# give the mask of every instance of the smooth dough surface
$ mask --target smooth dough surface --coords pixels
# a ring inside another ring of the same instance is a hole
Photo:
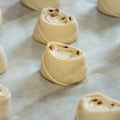
[[[43,76],[49,80],[57,84],[64,85],[69,85],[74,84],[80,82],[86,77],[87,71],[87,67],[86,63],[85,56],[84,52],[77,48],[71,47],[73,46],[68,45],[58,42],[49,42],[47,46],[45,52],[43,54],[42,59],[41,70],[40,70]]]
[[[61,1],[62,0],[22,0],[22,3],[26,6],[37,11],[41,11],[42,8],[51,7],[55,8],[59,8]]]
[[[0,9],[0,27],[2,23],[2,13]]]
[[[42,12],[36,24],[35,29],[33,35],[34,39],[44,44],[46,44],[51,41],[55,41],[65,43],[70,43],[76,41],[78,36],[78,25],[75,17],[72,16],[59,10],[60,9],[48,8],[44,8]]]
[[[0,120],[8,120],[9,118],[10,113],[11,101],[11,94],[9,90],[7,90],[9,89],[0,84]]]
[[[108,15],[116,17],[120,17],[120,0],[98,0],[98,9],[105,14]]]
[[[95,93],[97,94],[92,94],[85,97],[81,99],[78,105],[77,113],[76,116],[76,120],[120,120],[120,101],[115,100],[104,95],[99,93]]]
[[[7,67],[7,62],[5,54],[2,48],[0,46],[0,74],[4,73],[5,71],[6,73]]]

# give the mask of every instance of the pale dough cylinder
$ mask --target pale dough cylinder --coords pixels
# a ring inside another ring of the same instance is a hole
[[[0,120],[9,120],[10,111],[11,105],[11,94],[9,90],[7,90],[9,89],[0,84]]]
[[[120,17],[120,0],[98,0],[98,9],[103,13],[107,15],[108,15],[116,17]]]
[[[0,74],[4,73],[5,71],[6,73],[7,67],[7,62],[5,54],[2,48],[0,46]]]
[[[115,100],[104,95],[99,93],[95,93],[97,94],[92,94],[85,97],[81,99],[78,105],[76,117],[76,120],[120,120],[120,101]]]
[[[2,13],[0,9],[0,27],[2,24]]]
[[[41,11],[42,8],[48,7],[59,8],[61,1],[62,0],[22,0],[22,3],[26,6],[37,11]]]
[[[84,52],[77,48],[75,48],[71,46],[61,43],[57,42],[49,42],[47,46],[45,52],[43,53],[41,66],[41,70],[40,70],[42,75],[49,80],[57,84],[62,85],[70,85],[81,82],[86,77],[87,71],[87,66],[85,58],[85,56]]]
[[[78,37],[78,25],[75,17],[72,16],[57,9],[49,8],[44,8],[42,12],[36,24],[35,29],[33,34],[33,38],[38,41],[44,44],[46,44],[51,41],[55,41],[65,43],[70,43],[76,41]],[[50,12],[51,11],[53,12]]]

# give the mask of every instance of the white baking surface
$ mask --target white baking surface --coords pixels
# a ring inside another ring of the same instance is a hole
[[[19,0],[0,0],[0,8],[2,9],[4,21],[2,26],[0,29],[0,44],[3,47],[7,57],[8,63],[8,71],[4,74],[0,76],[0,83],[4,85],[9,88],[12,94],[12,101],[11,120],[74,120],[78,101],[85,95],[96,92],[100,92],[109,96],[116,99],[120,100],[120,37],[120,19],[106,16],[100,13],[96,10],[97,0],[62,0],[61,9],[75,16],[77,19],[79,26],[79,40],[71,44],[81,49],[86,52],[86,57],[88,64],[89,68],[89,72],[87,77],[83,83],[72,86],[66,87],[56,85],[48,81],[41,76],[39,72],[40,68],[42,54],[45,48],[45,46],[33,40],[32,36],[36,21],[39,13],[26,8],[21,4]]]

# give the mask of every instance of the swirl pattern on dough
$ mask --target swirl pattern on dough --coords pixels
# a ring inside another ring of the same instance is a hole
[[[47,44],[48,42],[55,41],[65,43],[70,43],[75,41],[76,39],[77,41],[78,33],[78,27],[76,19],[73,16],[69,15],[68,14],[63,12],[58,9],[50,8],[44,8],[39,18],[38,19],[34,32],[33,36],[35,40],[36,40],[44,44]]]
[[[11,100],[11,94],[9,90],[7,90],[9,89],[0,84],[0,120],[8,120],[9,118],[10,112],[11,102],[10,98]]]
[[[107,15],[116,17],[120,17],[120,0],[98,0],[98,9],[103,13]]]
[[[7,62],[5,54],[2,48],[0,46],[0,74],[4,73],[5,71],[6,73],[7,67]]]
[[[81,82],[85,77],[87,73],[87,67],[85,59],[85,55],[84,52],[76,48],[72,47],[72,46],[57,42],[49,42],[47,46],[45,52],[43,54],[41,68],[41,72],[44,77],[53,82],[60,85],[70,85]]]
[[[104,95],[99,93],[95,93],[97,94],[92,94],[82,98],[79,103],[78,106],[76,116],[76,120],[119,120],[120,118],[120,101],[115,100]]]
[[[50,6],[54,8],[59,8],[61,1],[62,0],[21,0],[24,5],[32,9],[37,11],[41,11],[42,8],[50,7]]]

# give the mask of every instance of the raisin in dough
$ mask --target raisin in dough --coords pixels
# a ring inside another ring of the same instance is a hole
[[[120,0],[98,0],[98,9],[105,14],[108,15],[116,17],[120,17]]]
[[[0,74],[4,73],[7,69],[7,62],[5,54],[2,48],[0,46]]]
[[[22,3],[26,6],[37,11],[41,11],[42,8],[48,7],[59,8],[61,1],[62,0],[22,0]]]
[[[76,116],[76,120],[120,120],[120,101],[115,100],[108,97],[102,94],[96,93],[98,94],[92,94],[85,97],[80,100],[78,107]]]
[[[47,46],[45,52],[44,52],[42,57],[41,72],[42,75],[49,80],[57,84],[64,85],[69,85],[77,83],[82,81],[85,77],[87,73],[87,67],[85,59],[85,55],[84,52],[79,49],[76,48],[62,43],[56,42],[49,42]]]
[[[8,120],[9,118],[11,103],[11,99],[10,101],[11,97],[11,94],[9,90],[5,87],[2,85],[0,85],[0,120]]]
[[[2,23],[2,13],[0,9],[0,27]]]
[[[38,19],[34,32],[33,36],[35,40],[36,40],[42,43],[46,44],[51,41],[55,41],[65,43],[70,43],[76,40],[78,36],[78,27],[77,22],[75,18],[75,17],[72,16],[57,9],[51,8],[44,8],[39,18]]]

